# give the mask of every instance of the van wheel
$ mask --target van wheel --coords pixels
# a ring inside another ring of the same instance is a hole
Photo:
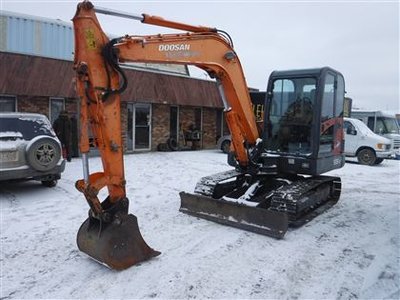
[[[221,145],[221,150],[224,151],[222,152],[226,154],[230,152],[230,146],[231,142],[228,140],[224,140],[226,141],[223,141]]]
[[[375,163],[375,165],[377,165],[383,162],[384,159],[382,158],[376,158]]]
[[[359,163],[365,165],[374,165],[377,159],[375,154],[373,150],[371,149],[365,148],[367,149],[362,149],[362,150],[358,152],[357,157]]]

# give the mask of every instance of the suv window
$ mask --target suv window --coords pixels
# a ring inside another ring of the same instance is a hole
[[[49,122],[46,118],[27,116],[21,116],[19,117],[5,117],[1,118],[0,125],[0,132],[16,132],[22,134],[22,138],[25,140],[30,140],[39,135],[45,135],[54,137],[55,134]]]

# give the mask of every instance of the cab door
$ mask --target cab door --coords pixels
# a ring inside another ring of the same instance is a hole
[[[359,144],[359,140],[358,133],[355,127],[350,121],[346,120],[344,122],[344,128],[345,144],[344,151],[345,155],[350,155],[354,156],[358,148]]]

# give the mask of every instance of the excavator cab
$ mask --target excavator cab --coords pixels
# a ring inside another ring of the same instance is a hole
[[[328,67],[323,68],[289,71],[275,71],[270,75],[266,96],[266,110],[264,124],[263,141],[264,151],[261,156],[261,165],[269,169],[271,165],[275,165],[278,173],[290,173],[295,174],[318,175],[340,167],[344,166],[343,117],[344,87],[344,77],[338,72]]]

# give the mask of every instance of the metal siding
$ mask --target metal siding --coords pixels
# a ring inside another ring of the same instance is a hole
[[[41,27],[42,31],[42,55],[50,57],[64,59],[68,60],[72,60],[72,50],[73,46],[72,31],[71,27],[53,23],[43,22]]]
[[[32,54],[34,50],[34,46],[33,42],[34,38],[34,21],[25,18],[21,18],[10,16],[8,17],[7,36],[7,50],[16,52]]]
[[[34,41],[34,53],[42,53],[42,43],[41,45],[42,37],[41,22],[35,21],[35,25],[34,28],[35,32]]]
[[[0,50],[3,51],[7,51],[7,27],[8,29],[7,22],[7,16],[0,15]]]
[[[42,54],[45,56],[52,56],[50,55],[52,52],[52,44],[54,44],[50,42],[51,40],[51,33],[52,27],[47,23],[42,23],[41,29],[42,31],[42,43],[41,41],[42,47]]]
[[[1,40],[1,50],[10,52],[14,52],[69,60],[73,59],[73,40],[72,26],[67,26],[67,25],[13,16],[6,16],[6,21],[1,21],[7,25],[2,27],[2,30],[5,31],[5,35]]]
[[[14,52],[67,60],[73,61],[74,41],[72,24],[62,21],[49,19],[9,12],[1,11],[2,15],[0,21],[1,28],[0,47],[0,51]],[[177,65],[142,63],[133,63],[132,65],[144,68],[189,75],[186,66]]]

